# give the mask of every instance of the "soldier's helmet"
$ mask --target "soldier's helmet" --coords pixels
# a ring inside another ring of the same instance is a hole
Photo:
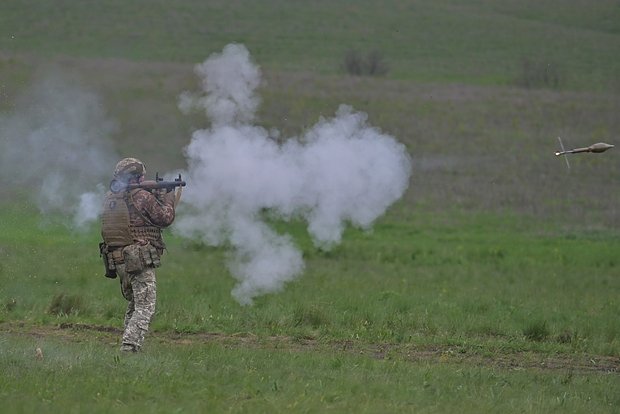
[[[146,169],[143,163],[139,159],[133,158],[124,158],[118,162],[114,170],[114,177],[118,178],[123,177],[129,177],[133,176],[138,177],[146,174]]]

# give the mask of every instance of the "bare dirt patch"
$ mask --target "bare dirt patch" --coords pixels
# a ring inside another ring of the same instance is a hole
[[[326,342],[311,338],[302,338],[283,336],[260,336],[249,333],[227,334],[211,332],[189,333],[167,332],[154,332],[149,335],[149,340],[173,346],[185,346],[212,343],[217,343],[227,347],[250,347],[305,352],[327,352],[335,354],[355,354],[383,360],[403,360],[413,362],[464,364],[514,370],[534,369],[548,371],[565,371],[579,373],[620,373],[620,357],[582,354],[550,354],[535,352],[496,352],[492,355],[482,354],[454,346],[423,346],[411,344],[392,344],[386,343],[370,344],[351,340]],[[4,333],[42,338],[48,337],[75,342],[95,340],[115,345],[123,331],[119,328],[107,326],[73,323],[64,323],[53,326],[43,326],[20,323],[2,323],[0,327],[0,333]]]

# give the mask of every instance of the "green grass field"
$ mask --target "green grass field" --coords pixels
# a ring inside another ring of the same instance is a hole
[[[582,1],[506,1],[472,0],[465,2],[451,0],[416,2],[393,0],[380,3],[369,0],[350,2],[343,0],[307,3],[298,1],[269,0],[264,2],[218,0],[206,2],[191,0],[176,1],[174,7],[163,1],[62,1],[50,3],[10,0],[1,5],[0,23],[6,34],[0,41],[0,50],[35,53],[50,56],[61,54],[93,58],[125,58],[135,60],[197,62],[231,42],[246,44],[261,65],[273,69],[327,73],[335,73],[346,50],[355,49],[362,51],[379,50],[390,60],[393,77],[413,80],[458,82],[484,84],[505,84],[516,78],[522,58],[544,59],[558,66],[566,75],[568,84],[587,89],[607,90],[610,81],[618,89],[620,12],[615,1],[599,0],[594,8]]]
[[[225,270],[225,251],[195,245],[173,237],[168,239],[170,252],[158,276],[158,312],[143,355],[125,357],[117,353],[124,304],[117,281],[106,279],[92,246],[99,240],[96,230],[76,235],[51,222],[43,226],[27,211],[8,210],[4,215],[7,225],[0,239],[2,254],[1,359],[5,372],[2,397],[21,411],[84,408],[97,411],[145,409],[163,412],[211,407],[217,411],[351,411],[373,412],[411,410],[450,411],[460,407],[470,411],[543,411],[554,410],[612,412],[617,407],[620,330],[615,320],[618,310],[617,253],[620,241],[616,232],[556,232],[553,225],[524,223],[521,219],[483,215],[436,216],[423,213],[402,221],[382,220],[371,235],[350,230],[341,246],[329,253],[316,251],[299,228],[293,230],[306,258],[307,272],[280,293],[259,297],[253,307],[240,307],[229,295],[234,283]],[[34,358],[37,346],[45,353],[42,362]]]
[[[275,293],[257,297],[253,306],[240,306],[230,294],[236,282],[225,266],[230,252],[166,233],[168,251],[158,272],[158,310],[142,354],[127,356],[118,352],[125,303],[116,280],[105,279],[98,252],[99,230],[95,224],[82,232],[65,225],[68,217],[40,214],[27,184],[17,189],[9,174],[0,178],[0,402],[7,412],[436,412],[617,412],[620,408],[620,231],[620,164],[617,151],[570,157],[571,169],[554,155],[560,135],[568,148],[602,141],[615,144],[620,130],[620,9],[614,1],[390,1],[386,2],[208,1],[143,2],[85,1],[41,2],[6,0],[0,6],[0,116],[14,112],[21,93],[52,65],[71,75],[76,83],[100,96],[106,113],[118,126],[110,137],[118,153],[140,156],[155,172],[185,167],[183,149],[194,130],[209,125],[202,114],[182,115],[176,106],[179,93],[198,88],[192,67],[231,42],[244,43],[264,73],[258,123],[281,131],[283,137],[295,137],[345,102],[368,114],[369,122],[405,143],[413,159],[413,173],[408,192],[368,232],[347,228],[341,244],[327,252],[314,247],[303,222],[270,222],[276,230],[291,234],[306,261],[303,275]],[[354,77],[342,72],[341,64],[346,51],[381,51],[390,70],[383,77]],[[537,80],[546,67],[558,82],[522,86],[523,79]]]

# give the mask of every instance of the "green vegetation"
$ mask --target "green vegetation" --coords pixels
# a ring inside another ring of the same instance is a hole
[[[558,374],[540,371],[506,370],[447,362],[414,362],[390,358],[380,360],[361,354],[339,354],[332,351],[240,346],[217,343],[186,344],[174,346],[158,343],[152,344],[148,353],[128,356],[120,355],[108,346],[97,342],[77,343],[0,334],[0,365],[4,368],[0,380],[0,400],[9,401],[15,412],[58,412],[74,406],[77,411],[127,413],[142,410],[158,413],[175,412],[357,412],[361,413],[431,411],[498,412],[611,412],[618,401],[618,379],[607,375],[583,375],[566,370]],[[37,361],[32,350],[39,345],[43,351],[43,359]]]
[[[0,26],[5,34],[0,38],[0,50],[49,55],[60,53],[72,56],[195,63],[232,42],[245,43],[259,63],[269,69],[328,73],[336,73],[346,52],[354,48],[366,53],[376,50],[384,54],[392,77],[411,80],[487,84],[511,84],[519,77],[523,58],[544,59],[564,72],[566,86],[602,90],[619,87],[617,75],[620,71],[620,12],[614,0],[599,0],[594,7],[580,0],[550,1],[471,0],[466,2],[454,0],[412,2],[400,0],[372,1],[325,0],[310,2],[279,0],[254,1],[200,0],[157,1],[131,0],[33,2],[20,0],[5,0],[0,7]]]
[[[120,357],[117,350],[124,305],[116,280],[106,279],[96,253],[97,232],[74,233],[51,223],[41,227],[28,212],[11,210],[2,217],[7,226],[0,238],[2,260],[0,292],[2,328],[0,362],[4,372],[1,399],[12,402],[21,411],[43,408],[52,412],[78,403],[96,411],[146,409],[164,413],[180,407],[189,412],[208,405],[217,411],[282,411],[297,407],[303,411],[354,410],[365,412],[412,410],[422,408],[444,412],[455,409],[516,412],[552,410],[611,412],[619,403],[617,373],[604,373],[618,369],[620,329],[614,318],[619,313],[616,253],[620,240],[614,232],[553,234],[553,226],[528,224],[516,218],[465,215],[439,216],[420,214],[396,222],[386,217],[371,234],[349,230],[342,245],[327,253],[314,249],[299,225],[276,224],[293,231],[307,261],[307,272],[280,293],[259,297],[253,307],[239,307],[229,294],[234,282],[225,269],[225,252],[168,236],[170,253],[158,275],[158,311],[143,355]],[[44,361],[36,361],[34,348],[43,349]]]
[[[306,272],[279,292],[257,298],[253,307],[241,307],[229,293],[236,283],[225,268],[229,252],[167,234],[168,252],[158,273],[158,308],[142,354],[126,356],[117,351],[125,303],[116,280],[105,279],[97,247],[100,237],[96,226],[80,232],[66,225],[66,217],[40,215],[27,188],[15,189],[9,177],[0,177],[0,401],[13,412],[331,412],[617,412],[620,405],[619,245],[620,167],[616,138],[620,129],[620,10],[615,1],[420,1],[196,1],[3,1],[0,6],[0,115],[13,111],[19,95],[52,64],[71,74],[80,85],[99,94],[109,117],[119,125],[112,139],[119,153],[137,155],[155,170],[167,171],[184,166],[183,149],[195,129],[209,126],[203,114],[183,116],[175,106],[180,92],[199,88],[191,67],[230,42],[244,43],[264,73],[258,124],[280,130],[282,138],[296,136],[344,103],[369,114],[369,122],[406,144],[415,164],[409,192],[368,233],[348,228],[342,244],[327,252],[314,248],[302,222],[271,222],[277,230],[291,234],[304,255]],[[342,72],[342,61],[352,49],[362,54],[380,53],[389,71],[380,77],[350,76]],[[554,153],[560,135],[568,148],[605,141],[617,146],[604,154],[570,157],[571,170]]]
[[[168,236],[170,254],[165,257],[165,265],[159,272],[159,307],[154,327],[155,331],[236,333],[245,332],[264,336],[279,335],[326,340],[355,340],[364,343],[402,343],[454,345],[491,352],[498,347],[515,351],[582,352],[613,356],[620,353],[620,327],[613,320],[618,311],[616,270],[620,264],[614,254],[620,246],[620,240],[612,231],[583,235],[545,235],[542,227],[495,217],[459,216],[443,224],[425,213],[395,223],[387,219],[377,224],[372,234],[349,230],[343,244],[328,252],[314,249],[300,225],[292,227],[306,260],[307,272],[279,293],[257,298],[254,307],[239,307],[229,293],[235,283],[226,270],[224,249],[210,248]],[[1,301],[5,304],[2,319],[27,321],[37,324],[84,322],[121,327],[124,301],[118,293],[118,281],[106,279],[96,249],[99,237],[96,231],[76,234],[55,225],[24,227],[24,213],[14,212],[15,224],[0,237],[3,254]],[[17,252],[33,252],[28,264]],[[31,235],[19,240],[16,233]]]

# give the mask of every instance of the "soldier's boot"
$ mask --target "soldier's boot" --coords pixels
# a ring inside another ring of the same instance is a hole
[[[135,345],[131,344],[123,343],[120,347],[120,351],[125,352],[131,353],[135,353],[138,352],[138,348]]]

